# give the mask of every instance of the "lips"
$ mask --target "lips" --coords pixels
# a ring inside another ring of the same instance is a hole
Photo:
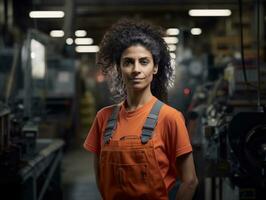
[[[130,82],[135,83],[140,83],[144,80],[140,78],[134,78],[130,80],[132,81]]]
[[[131,78],[131,80],[134,80],[132,81],[137,80],[143,80],[145,78]]]

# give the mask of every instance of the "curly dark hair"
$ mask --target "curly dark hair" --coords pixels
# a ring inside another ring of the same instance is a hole
[[[154,76],[151,85],[151,91],[154,96],[165,102],[167,101],[167,89],[173,82],[173,69],[171,66],[171,61],[168,46],[163,39],[164,33],[161,27],[157,27],[146,21],[134,19],[134,20],[125,18],[120,20],[111,27],[105,34],[100,44],[100,50],[97,55],[96,62],[99,67],[101,67],[102,73],[107,77],[108,85],[114,101],[118,102],[125,99],[126,95],[126,91],[119,68],[121,55],[125,49],[133,45],[141,45],[150,51],[153,57],[154,64],[158,66],[158,72]]]

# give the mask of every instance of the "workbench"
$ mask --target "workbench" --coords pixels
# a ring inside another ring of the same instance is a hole
[[[64,142],[59,139],[37,139],[36,144],[36,154],[30,158],[22,161],[16,172],[11,174],[7,173],[5,174],[1,173],[0,182],[0,199],[3,200],[7,199],[10,200],[42,200],[47,199],[51,200],[55,199],[58,200],[62,199],[61,178],[61,162],[63,155],[63,148]]]

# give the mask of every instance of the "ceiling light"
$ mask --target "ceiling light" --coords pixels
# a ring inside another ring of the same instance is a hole
[[[180,31],[178,30],[180,29],[174,28],[170,28],[166,30],[166,34],[169,35],[173,36],[174,35],[178,35]]]
[[[62,11],[31,11],[29,14],[30,18],[63,18],[64,16],[64,12]]]
[[[45,76],[46,69],[45,54],[45,46],[41,43],[38,41],[34,39],[31,39],[30,44],[31,65],[31,73],[33,78],[36,79],[43,79]]]
[[[75,44],[80,45],[89,45],[93,44],[93,39],[91,38],[76,38],[75,40]]]
[[[73,43],[73,39],[72,38],[68,38],[67,37],[66,42],[68,45],[72,45]]]
[[[88,33],[84,30],[79,30],[75,31],[75,36],[78,37],[85,37],[87,34]]]
[[[99,46],[97,45],[92,45],[90,46],[78,46],[75,48],[76,52],[81,53],[95,53],[99,51]]]
[[[35,59],[36,58],[36,54],[33,52],[31,52],[31,59]]]
[[[190,10],[189,11],[189,15],[192,16],[204,16],[202,17],[209,16],[230,16],[231,14],[231,10],[227,9],[192,9]]]
[[[163,38],[167,44],[177,44],[178,42],[178,38],[176,37],[163,37]]]
[[[175,67],[176,63],[174,59],[171,59],[170,64],[171,67],[174,71],[175,69]]]
[[[199,28],[192,28],[191,30],[191,34],[194,35],[200,35],[202,32],[203,31]]]
[[[53,30],[50,32],[50,36],[53,37],[63,37],[64,35],[64,31],[62,30]]]
[[[176,45],[170,44],[169,46],[168,44],[169,50],[170,51],[175,51],[176,49]]]
[[[175,59],[176,58],[176,54],[174,53],[170,53],[170,55],[171,59]]]

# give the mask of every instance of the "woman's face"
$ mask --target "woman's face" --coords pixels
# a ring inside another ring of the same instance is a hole
[[[153,78],[153,75],[157,73],[158,68],[157,65],[154,65],[153,58],[151,52],[141,45],[135,45],[129,47],[125,49],[121,56],[120,63],[120,68],[123,80],[128,90],[138,91],[142,90],[149,89]]]

